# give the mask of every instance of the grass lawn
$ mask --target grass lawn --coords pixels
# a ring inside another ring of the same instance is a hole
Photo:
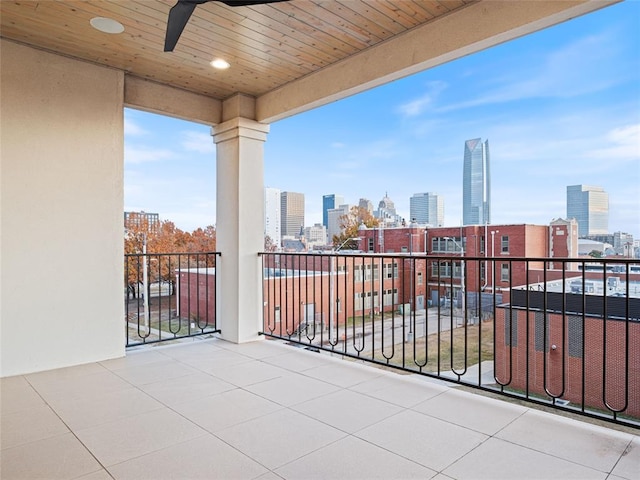
[[[438,339],[437,332],[426,337],[418,338],[414,342],[404,343],[404,366],[412,370],[421,367],[426,372],[434,372],[454,369],[459,372],[463,371],[465,367],[477,364],[481,362],[493,359],[493,321],[487,321],[479,324],[456,328],[450,331],[441,332]],[[396,365],[402,365],[402,351],[397,351],[391,362]],[[376,352],[377,357],[381,359],[381,355]]]

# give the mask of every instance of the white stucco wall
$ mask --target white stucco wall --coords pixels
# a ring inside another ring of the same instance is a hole
[[[0,377],[85,363],[124,355],[123,300],[123,73],[40,51],[2,40],[0,62],[1,245],[0,316]]]

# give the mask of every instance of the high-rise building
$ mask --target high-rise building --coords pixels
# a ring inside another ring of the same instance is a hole
[[[291,237],[300,237],[304,225],[304,212],[305,206],[303,193],[289,192],[281,192],[281,233],[282,237],[288,236]]]
[[[328,228],[328,210],[336,208],[345,203],[343,195],[331,194],[323,195],[323,225]]]
[[[578,232],[579,236],[595,235],[608,233],[609,207],[609,197],[602,187],[585,185],[574,185],[572,186],[567,186],[567,217],[576,219],[578,223]]]
[[[348,204],[343,204],[328,211],[327,241],[328,244],[332,244],[334,236],[343,234],[344,229],[342,227],[343,223],[343,219],[342,217],[350,215],[351,206]]]
[[[487,139],[484,144],[480,138],[465,141],[463,177],[463,225],[474,225],[487,224],[491,223],[490,206],[491,202],[490,179],[490,165],[489,144]]]
[[[373,215],[374,211],[372,202],[368,199],[364,198],[360,198],[359,201],[359,205],[358,203],[359,208],[369,213],[369,214]]]
[[[385,195],[379,203],[378,208],[374,213],[374,216],[379,219],[381,227],[398,227],[403,223],[403,219],[397,214],[394,202],[391,199],[385,191]]]
[[[265,212],[265,237],[269,236],[278,250],[281,246],[281,193],[280,189],[267,187],[265,190],[264,204]]]
[[[441,227],[444,223],[444,199],[438,194],[426,192],[427,193],[415,193],[410,199],[410,220],[423,225],[430,225],[436,227]]]

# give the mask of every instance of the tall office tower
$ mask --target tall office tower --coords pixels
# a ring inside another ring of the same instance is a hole
[[[345,203],[343,195],[330,194],[326,195],[323,195],[323,222],[322,224],[326,227],[328,227],[328,210],[336,208]]]
[[[420,224],[425,224],[437,227],[443,226],[444,220],[444,199],[438,194],[426,192],[428,193],[415,193],[410,199],[410,221],[414,221]]]
[[[369,214],[373,215],[374,211],[372,202],[368,199],[364,198],[360,198],[359,201],[359,208],[364,210],[368,212]]]
[[[265,209],[265,237],[269,236],[275,246],[279,249],[281,246],[281,191],[276,188],[265,187],[265,199],[264,203]]]
[[[281,192],[281,233],[282,237],[288,236],[297,238],[299,237],[304,226],[304,194],[292,192]]]
[[[490,164],[489,145],[488,140],[483,143],[480,138],[465,141],[463,179],[463,225],[473,225],[488,224],[491,222],[490,210],[491,199],[490,184]]]
[[[569,219],[574,218],[578,221],[578,233],[580,237],[597,234],[604,234],[608,233],[609,208],[609,197],[602,187],[583,185],[574,185],[572,186],[567,186],[567,216]]]

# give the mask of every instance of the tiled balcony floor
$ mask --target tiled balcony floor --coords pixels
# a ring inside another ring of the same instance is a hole
[[[1,478],[157,479],[280,479],[450,479],[640,479],[640,437],[462,391],[415,376],[399,374],[270,341],[239,345],[211,339],[132,351],[125,358],[6,379],[1,381]]]

